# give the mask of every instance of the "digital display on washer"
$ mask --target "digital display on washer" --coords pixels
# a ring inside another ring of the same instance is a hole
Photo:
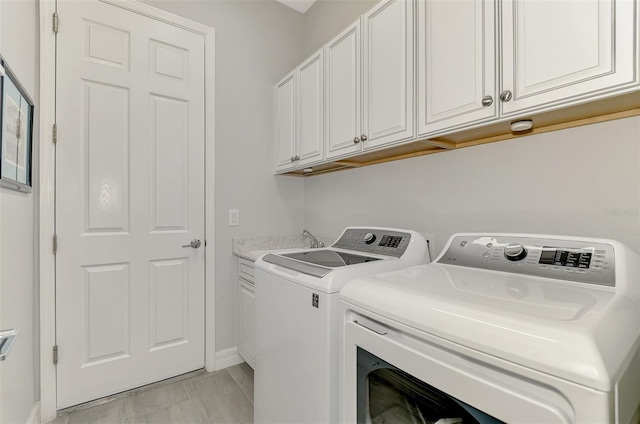
[[[540,257],[539,264],[578,268],[588,269],[589,267],[593,253],[580,250],[565,250],[552,247],[544,246]]]
[[[381,240],[378,245],[382,247],[388,247],[397,248],[402,240],[402,236],[395,236],[383,235]]]

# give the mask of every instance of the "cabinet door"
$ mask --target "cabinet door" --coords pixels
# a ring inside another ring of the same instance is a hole
[[[238,311],[238,351],[242,358],[253,368],[255,363],[255,293],[254,286],[240,278],[238,281],[237,305]]]
[[[274,132],[274,140],[276,171],[286,170],[294,167],[295,145],[295,110],[296,86],[295,71],[293,71],[276,84],[275,89],[275,102],[274,109],[275,113]]]
[[[363,52],[362,72],[363,80],[363,141],[364,149],[370,148],[412,138],[414,133],[414,0],[383,0],[363,15],[362,24]]]
[[[503,36],[502,67],[503,78],[501,90],[512,92],[512,100],[501,103],[503,113],[507,114],[524,110],[535,110],[555,104],[573,102],[635,82],[634,66],[636,55],[634,40],[638,35],[634,31],[635,8],[632,0],[537,1],[521,0],[503,0],[501,15]]]
[[[454,128],[467,126],[497,117],[497,103],[494,99],[496,92],[495,4],[493,0],[418,0],[418,130],[421,135],[433,134]]]
[[[361,133],[361,75],[360,66],[361,62],[360,51],[360,21],[358,20],[329,42],[325,47],[326,73],[325,99],[326,103],[326,134],[327,140],[325,153],[327,158],[333,158],[361,150],[360,137]]]
[[[306,165],[323,159],[324,139],[324,72],[323,49],[313,55],[298,67],[297,106],[297,130],[299,166]]]

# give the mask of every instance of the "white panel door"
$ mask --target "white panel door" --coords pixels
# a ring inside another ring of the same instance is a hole
[[[298,82],[297,91],[297,140],[299,161],[298,166],[310,164],[323,159],[324,143],[324,59],[323,50],[321,49],[297,67],[297,73]]]
[[[295,127],[296,109],[296,73],[295,69],[274,86],[275,96],[275,103],[274,141],[275,151],[276,171],[280,171],[289,169],[295,167],[296,153],[295,147],[296,137]]]
[[[503,0],[501,5],[503,48],[502,55],[503,63],[502,68],[503,78],[501,91],[511,91],[513,99],[501,103],[503,113],[507,114],[524,110],[540,108],[550,104],[577,100],[634,82],[636,77],[634,69],[638,33],[634,31],[637,3],[631,0],[531,1],[527,0]]]
[[[414,134],[414,12],[415,2],[411,0],[383,0],[362,16],[363,58],[362,64],[363,84],[363,136],[364,149],[375,147],[412,138]]]
[[[433,134],[457,127],[475,124],[497,117],[496,86],[496,49],[495,4],[493,0],[459,0],[455,1],[441,0],[418,0],[418,131],[420,135]]]
[[[59,362],[57,369],[57,408],[63,408],[204,367],[204,246],[198,249],[181,247],[196,239],[204,241],[204,37],[96,0],[58,2],[61,26],[57,41],[57,121],[58,127],[56,221],[58,240],[56,267],[56,321]]]
[[[360,151],[362,147],[360,140],[361,130],[361,92],[360,21],[358,20],[339,34],[325,46],[326,78],[325,92],[326,122],[326,143],[325,158],[333,158],[355,152]]]

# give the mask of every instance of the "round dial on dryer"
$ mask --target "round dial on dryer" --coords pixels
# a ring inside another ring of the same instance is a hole
[[[527,256],[527,251],[523,245],[518,243],[510,243],[505,246],[504,254],[505,258],[511,261],[519,261]]]
[[[366,244],[370,244],[374,242],[376,239],[376,238],[375,234],[371,233],[366,233],[364,237],[364,240]]]

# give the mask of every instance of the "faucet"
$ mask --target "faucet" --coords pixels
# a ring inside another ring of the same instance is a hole
[[[303,238],[306,234],[311,240],[310,248],[320,248],[324,247],[324,243],[320,241],[318,241],[316,237],[311,234],[310,232],[305,229],[302,233]]]

